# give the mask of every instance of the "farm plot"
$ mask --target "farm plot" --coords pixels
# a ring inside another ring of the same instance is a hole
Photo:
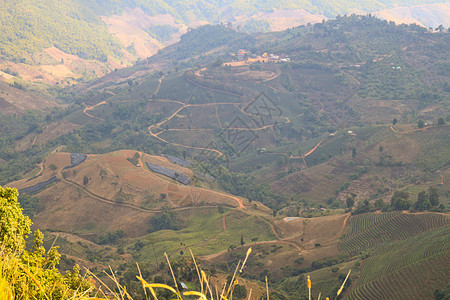
[[[175,156],[169,155],[164,155],[164,157],[168,159],[171,162],[178,165],[185,167],[189,166],[191,163],[189,161],[179,158]]]
[[[409,214],[392,212],[387,214],[378,214],[372,213],[356,216],[351,218],[348,226],[349,230],[344,235],[339,245],[340,248],[349,254],[354,255],[365,249],[369,249],[386,242],[397,240],[403,240],[425,231],[445,226],[449,223],[449,219],[446,215],[432,213],[424,214]]]
[[[21,189],[18,190],[19,194],[34,194],[44,189],[51,184],[55,182],[59,182],[60,180],[55,176],[54,176],[49,179],[45,181],[41,182],[29,187]]]
[[[432,292],[436,289],[441,289],[446,286],[448,275],[450,271],[449,257],[450,251],[447,240],[449,232],[448,227],[422,233],[416,236],[403,241],[398,241],[384,246],[375,251],[372,256],[364,262],[360,275],[355,287],[347,299],[433,299]]]
[[[64,167],[63,170],[64,170],[76,167],[77,166],[84,162],[87,158],[87,156],[86,154],[72,153],[70,154],[71,160],[71,165]]]
[[[189,177],[181,173],[179,173],[174,170],[163,167],[147,162],[146,163],[147,165],[152,171],[162,175],[166,176],[179,182],[185,185],[189,185],[190,181]]]

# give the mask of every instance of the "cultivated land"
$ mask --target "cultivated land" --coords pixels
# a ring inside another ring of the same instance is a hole
[[[46,99],[33,86],[5,85],[5,94],[27,95],[37,111],[30,112],[23,104],[12,106],[11,97],[0,103],[7,108],[1,118],[1,133],[9,137],[0,139],[0,182],[20,189],[37,186],[36,199],[23,198],[25,206],[35,200],[33,220],[37,227],[58,238],[67,267],[74,260],[100,274],[110,264],[124,281],[135,260],[143,264],[154,274],[164,275],[167,270],[160,266],[165,251],[177,262],[187,257],[191,248],[202,264],[219,277],[232,271],[250,245],[253,249],[245,276],[255,287],[268,276],[272,291],[286,297],[306,293],[305,275],[311,275],[314,287],[331,297],[350,268],[352,282],[343,295],[352,299],[413,297],[414,292],[424,299],[431,298],[434,290],[445,288],[448,250],[444,238],[448,233],[448,206],[450,194],[448,187],[449,151],[448,33],[429,33],[416,26],[395,26],[368,16],[354,16],[275,33],[252,35],[253,44],[246,43],[249,37],[220,26],[192,30],[177,44],[135,66],[112,73],[100,80],[58,91],[58,104],[46,107]],[[412,207],[424,190],[428,196],[431,188],[437,189],[441,206],[428,207],[432,212],[391,211],[391,200],[396,192],[405,192]],[[267,56],[265,63],[243,59],[228,67],[242,48],[258,57]],[[70,153],[87,154],[87,159],[73,168],[63,169],[71,164]],[[171,178],[148,169],[146,162],[171,170]],[[186,167],[175,164],[163,155],[171,155],[190,162]],[[183,174],[191,181],[185,185],[175,180],[176,174]],[[425,286],[424,274],[430,275],[434,283]]]

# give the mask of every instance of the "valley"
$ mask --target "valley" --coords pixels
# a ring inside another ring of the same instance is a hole
[[[56,83],[49,80],[38,84],[28,77],[3,77],[0,81],[0,185],[19,189],[19,202],[33,221],[33,230],[40,228],[45,234],[44,247],[60,246],[62,272],[77,263],[108,284],[114,283],[103,271],[112,271],[133,299],[145,298],[141,282],[135,277],[139,271],[147,282],[172,283],[164,253],[169,256],[178,278],[197,291],[199,283],[189,256],[191,250],[202,267],[220,287],[252,247],[240,284],[242,293],[237,298],[246,299],[250,292],[258,299],[266,294],[266,281],[273,299],[297,299],[307,295],[307,275],[311,276],[315,295],[334,297],[351,270],[341,297],[345,299],[395,299],[408,298],[433,299],[435,291],[446,289],[449,265],[448,235],[450,190],[448,182],[450,102],[448,85],[450,40],[446,31],[431,32],[417,25],[397,25],[369,16],[350,15],[276,32],[247,33],[222,25],[210,25],[188,30],[178,22],[180,38],[150,57],[127,67],[105,70],[101,77],[84,77],[83,81]],[[142,11],[126,9],[129,21]],[[151,26],[156,17],[144,16]],[[108,19],[116,25],[121,21],[113,16]],[[135,51],[149,56],[148,48]]]

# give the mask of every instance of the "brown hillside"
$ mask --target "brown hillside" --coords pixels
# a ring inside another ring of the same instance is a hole
[[[41,96],[37,96],[17,88],[10,86],[16,81],[15,77],[7,74],[9,79],[5,81],[5,77],[0,74],[0,109],[2,114],[21,114],[28,110],[38,110],[42,111],[48,109],[58,106],[55,102],[48,99],[46,99]]]
[[[430,26],[434,28],[440,25],[446,27],[450,27],[450,3],[440,3],[423,5],[407,7],[398,7],[375,12],[374,15],[381,18],[396,22],[398,24],[404,23],[409,24],[414,23],[428,27]]]
[[[19,188],[29,187],[55,176],[61,181],[52,184],[37,194],[40,199],[41,212],[36,215],[34,220],[39,228],[59,230],[80,233],[87,232],[96,233],[122,229],[132,236],[140,236],[147,232],[149,221],[152,215],[162,212],[165,206],[177,210],[200,209],[221,204],[232,207],[242,207],[244,200],[227,194],[196,187],[183,185],[162,175],[155,174],[142,166],[147,161],[173,170],[192,177],[192,170],[170,163],[166,158],[143,154],[137,166],[126,159],[131,158],[137,152],[129,149],[101,155],[89,155],[86,161],[76,167],[65,170],[61,170],[70,164],[70,153],[53,152],[46,158],[42,175],[28,181],[24,179],[8,185]],[[58,169],[54,172],[49,168],[50,164],[56,165]],[[137,219],[144,226],[136,226]]]
[[[139,58],[146,58],[151,56],[166,45],[172,44],[178,41],[181,35],[186,32],[187,27],[184,25],[177,24],[175,18],[170,15],[165,15],[149,16],[140,8],[126,8],[122,14],[123,15],[115,15],[108,17],[103,17],[103,20],[107,25],[111,33],[118,38],[121,43]],[[171,38],[173,39],[163,44],[149,35],[145,30],[152,25],[169,25],[175,27],[179,27],[180,31]]]

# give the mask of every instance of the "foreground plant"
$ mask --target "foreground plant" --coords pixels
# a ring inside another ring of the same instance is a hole
[[[79,272],[80,268],[76,265],[72,270],[63,276],[56,267],[59,263],[60,257],[57,247],[53,247],[47,252],[43,246],[43,235],[38,229],[34,233],[34,243],[31,251],[25,250],[25,240],[30,232],[31,220],[22,213],[22,209],[17,201],[18,194],[16,189],[0,187],[0,300],[25,299],[43,299],[47,300],[69,299],[80,300],[89,299],[89,293],[95,289],[89,278],[82,277]]]
[[[149,290],[152,297],[157,300],[158,298],[156,291],[156,289],[164,289],[172,292],[175,299],[183,300],[183,297],[190,296],[198,297],[198,299],[209,300],[207,299],[214,300],[214,299],[221,300],[231,300],[235,286],[238,284],[240,276],[241,276],[247,260],[252,250],[250,247],[247,251],[244,261],[239,261],[232,278],[231,281],[226,283],[219,294],[219,290],[216,286],[212,286],[210,277],[206,275],[205,271],[200,268],[199,267],[192,252],[190,253],[195,266],[200,285],[200,291],[189,291],[181,292],[178,287],[178,284],[168,256],[165,252],[165,255],[174,283],[175,288],[165,284],[157,283],[149,283],[143,279],[141,273],[137,277],[140,281],[148,299],[147,289]],[[120,285],[111,269],[111,274],[107,275],[116,283],[118,291],[121,291],[120,295],[115,295],[122,300],[132,300],[131,296],[126,292],[126,288]],[[251,289],[250,291],[248,299],[251,299]],[[104,286],[111,292],[112,292],[106,285]],[[139,265],[138,267],[139,273],[140,273]]]

